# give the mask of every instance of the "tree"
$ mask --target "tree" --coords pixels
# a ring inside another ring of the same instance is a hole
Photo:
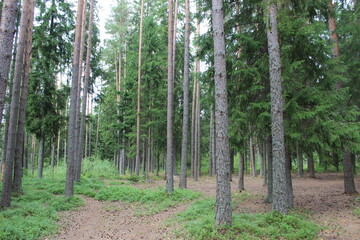
[[[4,208],[10,207],[11,203],[12,178],[13,174],[13,166],[15,154],[17,133],[20,95],[21,85],[23,73],[23,67],[25,55],[29,21],[32,4],[31,0],[25,1],[23,6],[20,27],[19,42],[17,46],[17,52],[15,66],[14,83],[12,91],[12,97],[11,102],[9,123],[8,140],[6,152],[5,168],[1,201],[1,207]]]
[[[268,40],[269,62],[270,71],[271,103],[272,126],[271,130],[272,134],[273,168],[273,192],[272,201],[273,209],[278,211],[284,214],[288,214],[288,209],[292,207],[292,192],[288,192],[289,179],[286,178],[286,167],[284,135],[283,114],[283,107],[281,79],[281,66],[279,42],[278,38],[277,15],[277,7],[274,3],[269,2],[268,10],[269,16],[269,24],[267,32]]]
[[[68,148],[67,165],[66,182],[65,193],[65,197],[72,197],[74,193],[75,167],[76,147],[76,126],[77,128],[76,120],[77,92],[79,75],[80,61],[80,56],[81,34],[81,30],[82,16],[83,18],[82,12],[84,1],[82,0],[78,0],[77,14],[76,23],[75,37],[74,46],[74,51],[72,67],[72,78],[70,98],[70,109],[68,131]]]
[[[174,107],[174,85],[173,66],[174,62],[173,61],[173,36],[174,32],[173,30],[174,26],[173,21],[173,16],[174,12],[173,5],[173,0],[169,0],[168,3],[168,75],[167,112],[167,145],[166,160],[167,158],[166,167],[166,191],[171,194],[174,190],[173,173],[173,148],[174,146],[173,141],[174,141],[173,137]]]
[[[91,68],[90,63],[92,47],[93,25],[94,12],[95,4],[94,0],[91,0],[90,5],[91,3],[90,10],[89,23],[88,34],[87,45],[86,64],[85,75],[84,86],[83,95],[82,110],[82,114],[79,135],[79,147],[78,152],[79,150],[78,157],[78,164],[76,176],[78,176],[79,180],[80,180],[81,171],[81,167],[84,149],[85,122],[87,105],[89,87],[90,69]]]
[[[3,113],[5,101],[5,97],[7,86],[10,68],[11,57],[13,46],[13,40],[15,31],[16,23],[18,8],[18,0],[5,0],[2,5],[2,9],[0,31],[0,125],[2,122]]]
[[[136,139],[136,158],[135,173],[138,177],[139,174],[140,164],[140,122],[141,102],[141,77],[142,49],[142,44],[143,26],[144,6],[144,0],[141,0],[141,7],[140,24],[139,41],[138,62],[138,77],[137,108],[137,112]]]
[[[214,44],[214,64],[215,72],[214,76],[215,82],[215,110],[216,132],[216,149],[217,171],[217,175],[216,180],[217,184],[216,191],[216,224],[220,225],[224,224],[228,225],[232,224],[231,194],[230,181],[231,174],[230,173],[230,158],[228,136],[228,109],[226,73],[225,46],[223,8],[222,0],[212,0],[212,21]]]
[[[189,63],[190,58],[189,54],[190,46],[190,6],[189,0],[185,0],[185,41],[184,46],[185,50],[184,55],[184,71],[183,94],[183,124],[182,129],[181,162],[181,166],[180,179],[179,188],[187,188],[187,165],[188,155],[187,151],[188,145],[188,139],[189,117],[189,72],[190,68]]]

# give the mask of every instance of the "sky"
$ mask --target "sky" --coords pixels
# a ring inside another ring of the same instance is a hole
[[[109,19],[112,7],[115,5],[116,0],[111,0],[101,1],[102,0],[98,1],[98,7],[97,5],[98,10],[99,22],[100,33],[100,37],[103,43],[104,38],[105,40],[107,36],[105,28],[105,24],[107,19]]]

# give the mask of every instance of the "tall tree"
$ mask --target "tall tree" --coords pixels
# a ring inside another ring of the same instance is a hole
[[[6,152],[5,168],[4,175],[2,192],[1,203],[1,207],[4,208],[10,207],[11,203],[12,178],[13,174],[13,168],[16,145],[16,141],[18,125],[19,104],[20,98],[21,85],[23,74],[23,66],[24,62],[29,21],[30,14],[32,5],[31,0],[26,0],[28,1],[24,1],[21,18],[20,24],[20,28],[19,41],[17,47],[17,53],[16,57],[14,79],[10,109],[9,127],[8,134],[8,140]]]
[[[77,180],[80,180],[81,172],[81,168],[84,149],[84,144],[85,126],[85,122],[88,98],[89,85],[90,71],[90,64],[92,45],[93,26],[94,6],[95,3],[94,0],[91,0],[90,5],[89,25],[88,30],[87,48],[86,61],[85,77],[84,82],[83,98],[82,105],[82,114],[79,135],[79,141],[78,158],[77,162],[78,166],[76,169],[77,171],[76,175],[79,179]]]
[[[292,193],[289,194],[288,189],[289,179],[286,178],[286,167],[284,135],[283,112],[283,108],[281,70],[280,50],[278,37],[277,14],[277,7],[275,3],[268,1],[269,25],[267,31],[268,42],[269,62],[270,71],[271,105],[272,126],[271,130],[272,134],[273,167],[273,192],[272,201],[273,209],[279,211],[280,213],[287,214],[292,202]]]
[[[9,74],[10,68],[11,57],[13,46],[13,40],[15,31],[16,23],[18,8],[18,0],[4,0],[2,7],[1,21],[0,30],[0,125],[2,122],[3,113],[5,101],[5,97]]]
[[[189,51],[190,47],[190,4],[189,0],[185,0],[185,32],[184,55],[184,69],[183,92],[183,119],[182,134],[181,157],[181,166],[180,179],[179,188],[187,188],[187,170],[188,150],[187,152],[188,144],[188,139],[189,117],[189,81],[190,63],[189,65],[190,55]]]
[[[65,197],[72,197],[74,193],[75,168],[75,161],[76,153],[75,149],[77,141],[76,140],[76,126],[77,128],[76,119],[77,93],[79,74],[80,62],[81,28],[82,18],[84,17],[82,13],[84,2],[83,0],[78,0],[77,14],[75,35],[74,50],[73,60],[72,67],[72,77],[70,101],[70,109],[68,129],[68,148],[67,165],[66,182],[65,193]]]
[[[230,171],[230,157],[228,135],[228,110],[227,89],[226,70],[225,47],[224,25],[223,6],[222,0],[212,0],[212,21],[214,44],[214,64],[215,72],[214,76],[215,84],[215,110],[216,132],[216,149],[217,171],[217,175],[216,180],[217,184],[216,191],[216,224],[221,225],[225,224],[230,225],[232,224],[231,194],[230,181],[231,174]]]
[[[142,44],[143,26],[144,6],[144,0],[142,0],[141,3],[140,25],[139,40],[138,61],[138,77],[137,108],[137,118],[136,123],[137,121],[136,130],[136,152],[135,173],[138,177],[139,173],[140,165],[140,124],[141,104],[141,74],[142,54]]]
[[[174,108],[174,85],[173,66],[174,62],[173,61],[173,36],[174,32],[173,30],[174,26],[173,21],[174,8],[173,4],[174,4],[173,0],[168,0],[168,81],[167,104],[167,151],[166,160],[167,158],[166,167],[166,191],[171,194],[174,190],[173,171],[173,149],[174,145],[173,143],[174,139],[173,138]]]

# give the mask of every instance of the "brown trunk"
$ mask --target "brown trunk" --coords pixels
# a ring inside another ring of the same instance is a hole
[[[302,178],[304,174],[303,165],[303,161],[300,146],[299,148],[299,144],[296,145],[297,162],[297,176],[300,178]]]
[[[83,15],[83,11],[84,0],[78,0],[75,37],[74,50],[73,60],[72,67],[72,78],[70,98],[70,109],[68,129],[68,145],[67,168],[65,193],[65,197],[69,198],[73,196],[74,192],[75,168],[76,147],[77,141],[76,137],[77,127],[76,111],[77,103],[77,95],[79,75],[80,62],[81,34],[81,26]]]
[[[139,176],[140,164],[140,123],[141,103],[141,79],[142,51],[142,39],[143,25],[144,5],[144,0],[142,0],[141,3],[141,8],[140,25],[139,40],[138,61],[138,77],[137,108],[137,114],[136,135],[136,159],[135,172],[136,176]]]
[[[21,88],[20,107],[19,118],[18,122],[17,139],[15,153],[15,157],[13,191],[16,192],[20,192],[22,191],[23,161],[24,139],[24,131],[26,115],[26,110],[28,90],[28,85],[30,73],[30,64],[32,44],[32,37],[34,14],[35,4],[34,0],[30,0],[28,4],[28,16],[27,18],[28,24],[26,32],[26,42],[24,62],[23,77],[22,90]],[[27,6],[24,4],[24,8]]]
[[[244,154],[240,153],[239,154],[239,169],[238,173],[239,177],[238,185],[238,189],[240,192],[244,190],[245,190],[244,185]]]
[[[11,56],[13,47],[13,43],[14,35],[16,27],[16,23],[18,8],[19,8],[17,0],[3,0],[1,20],[0,31],[0,63],[1,61],[0,68],[0,125],[2,124],[2,120],[5,101],[5,97],[8,80],[9,73],[10,69]]]
[[[184,96],[183,97],[183,117],[182,134],[181,157],[181,163],[180,178],[179,187],[183,189],[187,188],[187,170],[188,150],[187,152],[188,144],[188,139],[189,117],[189,89],[190,67],[189,61],[190,59],[190,52],[189,54],[190,46],[190,9],[189,0],[185,0],[185,33],[184,56],[184,71],[183,92]]]
[[[228,108],[227,91],[226,70],[225,47],[224,25],[222,0],[212,0],[212,20],[214,44],[214,65],[215,71],[214,75],[215,83],[215,108],[216,130],[216,156],[217,162],[216,211],[215,221],[217,225],[232,225],[231,193],[230,180],[231,175],[230,170],[230,159],[228,135]]]
[[[308,167],[309,177],[311,178],[315,178],[315,171],[314,164],[313,153],[311,152],[308,156]]]
[[[280,213],[287,214],[288,210],[292,206],[288,204],[291,203],[292,194],[289,193],[291,182],[286,173],[286,165],[285,150],[284,135],[283,112],[282,84],[281,73],[281,67],[280,50],[278,37],[277,16],[277,8],[274,2],[269,2],[269,24],[267,32],[269,59],[270,77],[270,87],[272,126],[271,130],[272,134],[273,162],[273,197],[272,202],[273,210],[279,211]]]
[[[357,193],[354,180],[353,165],[351,159],[351,153],[350,151],[346,149],[344,153],[343,159],[344,175],[344,194],[355,194]]]

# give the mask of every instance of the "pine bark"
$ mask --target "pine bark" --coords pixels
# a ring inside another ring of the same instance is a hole
[[[21,91],[20,104],[20,108],[18,124],[17,136],[17,140],[15,152],[14,177],[13,184],[13,192],[22,192],[23,161],[24,139],[24,133],[26,114],[26,110],[28,91],[28,85],[30,74],[30,65],[32,45],[32,37],[34,14],[35,4],[34,0],[30,0],[28,4],[28,19],[26,34],[26,42],[24,62],[23,71],[23,81]],[[24,3],[24,7],[26,7]]]
[[[228,106],[227,93],[226,70],[225,48],[224,25],[222,0],[212,0],[212,20],[214,44],[214,65],[215,71],[214,75],[215,85],[215,108],[216,130],[216,145],[217,173],[216,183],[217,181],[216,192],[216,225],[232,225],[231,193],[230,182],[231,173],[230,175],[230,159],[228,135]]]
[[[269,1],[269,26],[267,32],[269,58],[270,74],[270,85],[272,127],[271,130],[272,134],[273,168],[273,197],[272,205],[273,209],[283,214],[287,214],[290,207],[289,205],[291,196],[289,195],[288,188],[289,180],[286,176],[286,167],[285,150],[284,135],[283,112],[283,107],[282,90],[280,50],[278,37],[277,16],[277,8],[275,4]]]
[[[266,148],[267,154],[268,170],[267,179],[268,177],[268,182],[267,186],[268,191],[267,196],[264,202],[267,203],[272,203],[273,199],[273,158],[272,141],[272,137],[270,136],[268,136],[266,142],[267,140],[267,150]]]
[[[17,129],[18,121],[19,107],[21,84],[23,73],[23,67],[26,45],[29,17],[29,13],[30,1],[28,0],[24,2],[21,18],[20,27],[19,41],[17,46],[17,50],[15,66],[14,79],[10,109],[9,125],[5,164],[4,173],[2,193],[1,200],[1,208],[5,208],[10,207],[11,203],[12,178],[13,176],[13,168],[16,146]],[[4,35],[0,35],[3,39],[0,39],[0,42],[5,40],[6,34]],[[12,16],[8,16],[10,19],[3,20],[2,22],[10,20],[11,21]],[[6,10],[3,14],[3,18],[7,14],[8,14]],[[0,69],[0,75],[4,73],[4,71]],[[1,63],[1,69],[6,62]],[[5,9],[11,7],[4,5]],[[1,51],[0,53],[1,59],[3,54]],[[2,43],[7,44],[6,41]],[[16,17],[16,15],[12,17]],[[10,54],[9,59],[10,61]]]
[[[302,178],[304,174],[303,165],[303,161],[301,151],[299,144],[298,143],[296,147],[297,161],[297,173],[299,178]]]
[[[167,148],[166,179],[166,191],[171,194],[174,190],[173,171],[173,145],[174,147],[173,140],[173,124],[174,118],[173,114],[174,104],[174,90],[173,61],[173,33],[174,35],[173,26],[174,28],[173,19],[174,10],[173,7],[173,0],[169,0],[168,3],[168,82],[167,105]]]
[[[81,26],[83,14],[82,12],[84,1],[82,0],[78,0],[75,37],[74,47],[74,51],[72,67],[72,79],[70,97],[70,109],[68,129],[68,139],[67,162],[66,184],[65,191],[65,197],[69,198],[73,196],[74,192],[75,168],[76,146],[77,141],[76,136],[77,127],[76,120],[77,95],[79,74],[80,60],[81,31]]]
[[[43,178],[44,159],[45,145],[45,133],[43,132],[42,131],[40,139],[40,143],[38,157],[38,173],[37,178],[39,179]]]
[[[144,5],[144,0],[142,0],[141,3],[140,27],[139,38],[138,62],[138,77],[137,108],[137,115],[136,136],[136,153],[135,172],[136,176],[139,176],[140,164],[140,124],[141,104],[141,75],[142,55],[142,43],[143,25]]]
[[[82,108],[82,114],[79,135],[78,158],[76,170],[76,181],[80,181],[82,163],[84,148],[85,123],[86,118],[87,100],[89,84],[90,72],[91,65],[90,64],[91,55],[92,43],[93,23],[94,7],[94,0],[91,0],[90,5],[91,3],[90,10],[89,23],[88,34],[87,45],[86,64],[83,95]]]
[[[17,0],[4,0],[3,2],[1,19],[0,32],[0,126],[2,123],[3,113],[5,102],[5,97],[8,80],[9,75],[11,58],[13,46],[14,32],[15,34],[17,16],[18,8],[19,8]]]
[[[187,188],[187,170],[188,150],[187,152],[188,144],[188,139],[189,117],[189,89],[190,67],[190,52],[189,54],[190,46],[190,7],[189,0],[185,0],[185,33],[184,56],[184,71],[183,92],[184,96],[183,97],[183,115],[182,136],[181,159],[181,163],[180,180],[179,187],[183,189]]]
[[[238,174],[239,178],[238,185],[238,189],[240,192],[244,190],[245,190],[244,183],[244,154],[240,153],[239,154],[239,169]]]

